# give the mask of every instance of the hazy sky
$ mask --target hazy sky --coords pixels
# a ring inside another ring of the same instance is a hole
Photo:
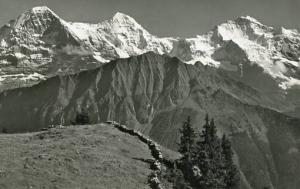
[[[11,19],[15,19],[19,14],[26,10],[35,6],[46,5],[61,17],[68,21],[92,22],[97,23],[113,16],[117,11],[125,13],[133,17],[151,33],[160,36],[171,36],[190,37],[207,32],[216,25],[230,19],[234,19],[243,15],[249,15],[258,19],[264,24],[277,27],[282,26],[290,28],[300,29],[300,0],[0,0],[0,24],[1,26]]]

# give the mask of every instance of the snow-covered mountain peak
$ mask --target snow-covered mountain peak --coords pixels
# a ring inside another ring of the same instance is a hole
[[[119,31],[124,30],[122,31],[127,30],[127,32],[135,32],[138,30],[142,30],[146,33],[148,33],[136,20],[128,15],[125,14],[120,12],[117,12],[112,18],[112,19],[108,21],[111,28],[112,27],[113,29],[120,30],[117,28],[123,28]]]
[[[35,13],[39,13],[52,12],[54,14],[55,14],[51,9],[46,6],[39,6],[37,7],[33,7],[31,10],[31,12]]]
[[[119,12],[118,12],[113,16],[112,20],[113,18],[113,21],[122,22],[126,22],[137,23],[134,18],[133,18],[126,14]]]
[[[236,21],[243,21],[241,20],[246,21],[252,23],[254,23],[260,25],[264,25],[262,23],[255,18],[254,18],[250,16],[246,15],[247,16],[242,16],[236,19]]]
[[[32,32],[39,33],[43,33],[48,26],[52,23],[56,21],[59,21],[60,19],[52,10],[45,6],[40,6],[42,7],[35,7],[21,14],[15,22],[14,26],[13,26],[15,30],[26,30]]]
[[[203,35],[198,35],[194,38],[161,38],[151,34],[144,28],[133,18],[123,13],[119,12],[109,19],[96,24],[69,22],[65,21],[57,16],[54,12],[46,6],[32,8],[21,15],[14,24],[4,27],[0,31],[0,48],[5,49],[1,55],[9,57],[12,54],[14,58],[12,63],[11,59],[7,60],[1,60],[4,64],[44,64],[45,60],[49,62],[59,60],[60,62],[61,58],[56,56],[72,55],[87,56],[92,57],[91,61],[96,64],[100,62],[104,63],[117,58],[124,58],[142,54],[151,51],[160,54],[167,54],[178,58],[187,63],[193,64],[198,61],[204,64],[231,70],[239,70],[241,64],[256,65],[274,78],[278,78],[282,81],[290,81],[289,77],[298,78],[296,69],[299,67],[300,50],[300,34],[296,31],[283,28],[276,30],[263,24],[254,18],[247,16],[243,16],[236,19],[227,21],[217,26],[211,31]],[[63,65],[65,61],[57,63]]]
[[[265,38],[269,38],[273,37],[274,28],[264,25],[254,18],[253,18],[249,16],[243,16],[234,20],[230,20],[224,23],[219,25],[216,27],[214,32],[216,32],[218,36],[221,36],[223,40],[231,40],[235,41],[239,40],[244,39],[256,40],[261,37]]]
[[[279,32],[278,30],[277,34],[282,35],[288,37],[294,38],[295,37],[300,37],[300,35],[297,29],[287,29],[283,27],[280,27]]]

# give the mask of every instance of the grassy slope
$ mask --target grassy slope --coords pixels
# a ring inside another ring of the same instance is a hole
[[[148,164],[134,158],[152,159],[149,149],[136,138],[123,133],[112,127],[107,125],[100,124],[92,126],[80,126],[66,127],[63,129],[52,129],[49,131],[26,134],[0,135],[0,188],[11,188],[15,189],[22,188],[62,188],[67,189],[86,188],[91,189],[95,188],[99,189],[116,188],[140,188],[150,188],[147,184],[147,177],[151,172]]]

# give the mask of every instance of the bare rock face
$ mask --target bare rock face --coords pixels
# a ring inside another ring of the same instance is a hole
[[[78,72],[83,69],[91,69],[117,58],[123,58],[142,54],[149,51],[153,51],[160,54],[167,53],[172,47],[172,39],[161,39],[154,36],[149,33],[132,18],[119,12],[110,19],[98,24],[76,23],[67,22],[60,18],[52,11],[46,7],[36,7],[20,15],[17,19],[12,21],[0,29],[0,79],[2,86],[0,90],[19,87],[18,85],[24,85],[38,82],[50,76],[65,73],[73,73]],[[40,77],[32,77],[37,75],[38,73]]]
[[[0,29],[0,91],[27,86],[31,86],[54,75],[64,75],[72,73],[77,73],[83,70],[93,69],[116,59],[140,55],[150,51],[159,54],[166,54],[175,57],[188,64],[193,64],[197,62],[217,68],[221,71],[226,73],[234,79],[252,87],[268,96],[273,105],[268,107],[291,115],[300,117],[299,113],[300,102],[298,97],[300,93],[300,76],[299,65],[300,51],[299,47],[300,35],[298,31],[283,28],[277,29],[264,25],[255,19],[248,16],[240,17],[235,20],[226,22],[217,26],[207,33],[196,37],[183,39],[177,38],[162,38],[152,35],[131,17],[122,13],[117,13],[111,18],[96,24],[69,22],[62,19],[47,7],[35,7],[20,15],[17,19],[10,22]]]
[[[35,7],[20,15],[15,21],[11,21],[0,29],[0,56],[1,74],[8,77],[1,77],[8,82],[10,78],[20,82],[24,80],[31,81],[27,76],[36,72],[47,77],[61,71],[69,73],[77,72],[83,69],[89,69],[118,58],[126,58],[151,51],[160,54],[166,54],[177,57],[187,63],[193,64],[199,60],[203,64],[225,69],[238,68],[242,66],[258,66],[268,75],[273,78],[281,89],[286,90],[300,85],[299,78],[299,65],[300,51],[299,47],[300,35],[297,30],[289,30],[284,28],[276,29],[264,25],[255,19],[248,16],[240,17],[235,20],[226,22],[217,26],[211,31],[206,34],[191,38],[184,39],[174,38],[162,38],[152,35],[131,17],[122,13],[116,13],[112,18],[96,24],[80,23],[72,23],[63,20],[47,7]],[[219,54],[220,49],[225,49],[231,56]],[[25,76],[16,75],[26,68]],[[243,60],[237,63],[236,60]],[[41,77],[35,79],[41,80]]]
[[[24,88],[7,91],[0,94],[0,127],[7,127],[8,132],[20,132],[37,130],[51,124],[70,124],[77,112],[83,108],[88,111],[92,121],[96,122],[110,120],[118,121],[141,131],[161,144],[174,150],[178,141],[178,131],[187,116],[191,116],[196,129],[201,129],[206,112],[215,117],[220,134],[225,133],[230,134],[243,178],[243,188],[261,188],[265,186],[282,189],[287,188],[294,189],[299,188],[300,164],[299,146],[298,142],[300,135],[300,120],[267,108],[274,106],[274,101],[270,100],[269,96],[229,76],[227,72],[222,72],[218,69],[198,63],[194,65],[189,65],[182,62],[177,58],[173,58],[152,53],[148,53],[143,55],[117,60],[93,70],[86,71],[70,76],[56,76],[29,88]]]

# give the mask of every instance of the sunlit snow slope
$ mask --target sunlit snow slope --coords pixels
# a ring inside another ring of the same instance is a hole
[[[238,18],[232,21],[228,21],[215,27],[208,33],[191,38],[162,38],[152,35],[132,18],[122,13],[116,13],[112,18],[96,24],[66,22],[47,7],[35,7],[22,14],[15,20],[11,21],[0,29],[0,91],[34,84],[51,76],[68,74],[97,67],[112,60],[139,55],[152,51],[158,54],[164,54],[177,57],[184,62],[190,64],[197,62],[218,68],[222,72],[230,73],[231,77],[248,85],[269,96],[271,101],[286,99],[286,107],[271,107],[278,110],[288,112],[293,115],[299,116],[300,101],[298,97],[300,93],[300,73],[299,68],[300,46],[300,35],[298,31],[265,26],[254,18],[247,16]]]
[[[299,78],[300,36],[297,31],[283,28],[277,29],[263,25],[255,19],[248,16],[238,18],[233,21],[228,21],[215,27],[212,31],[194,38],[183,39],[177,38],[160,38],[152,35],[147,31],[131,17],[121,13],[117,13],[111,18],[98,24],[78,23],[67,22],[60,18],[47,7],[36,7],[21,14],[16,20],[11,21],[0,29],[1,75],[14,75],[23,69],[22,73],[32,74],[36,72],[47,76],[60,71],[74,72],[84,69],[90,68],[117,58],[125,58],[151,51],[160,54],[168,54],[179,58],[187,63],[194,63],[198,61],[210,65],[239,72],[241,78],[246,70],[242,68],[251,65],[256,65],[273,78],[277,80],[279,86],[284,90],[300,84]],[[10,77],[1,77],[1,81],[5,80]]]

